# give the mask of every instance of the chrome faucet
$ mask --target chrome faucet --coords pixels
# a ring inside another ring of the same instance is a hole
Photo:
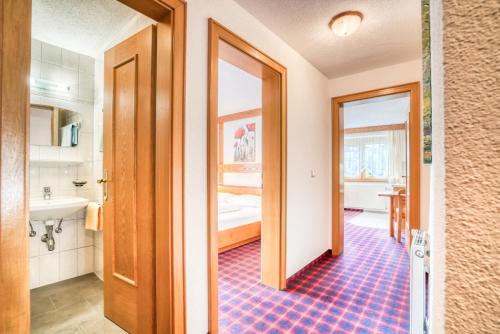
[[[52,191],[51,193],[51,188],[48,186],[44,187],[43,188],[43,199],[45,200],[49,200],[51,199]]]
[[[55,242],[53,234],[54,228],[54,221],[52,220],[44,221],[46,230],[47,233],[42,236],[41,241],[46,243],[49,251],[53,251],[55,248]]]

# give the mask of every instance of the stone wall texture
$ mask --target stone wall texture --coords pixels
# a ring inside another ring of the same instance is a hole
[[[500,333],[500,130],[500,88],[499,84],[500,62],[500,0],[443,0],[444,27],[443,32],[445,130],[446,202],[446,314],[445,327],[447,333]]]

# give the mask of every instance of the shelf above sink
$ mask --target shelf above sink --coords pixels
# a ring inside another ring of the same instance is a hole
[[[60,167],[69,166],[77,166],[83,164],[83,160],[30,160],[30,165],[32,166],[43,167],[47,167],[62,166]]]
[[[70,216],[87,206],[89,201],[85,198],[79,197],[54,197],[50,200],[38,199],[30,199],[30,220],[34,221],[58,219]]]

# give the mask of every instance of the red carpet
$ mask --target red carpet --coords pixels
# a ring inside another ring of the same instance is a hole
[[[345,223],[345,253],[337,258],[325,257],[297,278],[289,282],[288,291],[276,291],[259,283],[260,273],[260,241],[254,242],[219,255],[219,324],[221,333],[360,333],[409,333],[409,266],[408,257],[403,245],[390,238],[385,230],[360,227]],[[360,212],[346,210],[346,222]]]

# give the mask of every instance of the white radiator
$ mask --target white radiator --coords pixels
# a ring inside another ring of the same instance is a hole
[[[384,197],[378,196],[378,193],[386,191],[389,185],[387,183],[371,182],[344,182],[344,207],[351,208],[362,209],[372,211],[388,211],[388,199]]]
[[[412,233],[413,238],[410,251],[410,328],[410,334],[420,334],[427,333],[428,324],[427,321],[427,281],[426,276],[428,272],[428,259],[429,255],[428,246],[428,236],[427,232],[419,230],[413,230]]]

